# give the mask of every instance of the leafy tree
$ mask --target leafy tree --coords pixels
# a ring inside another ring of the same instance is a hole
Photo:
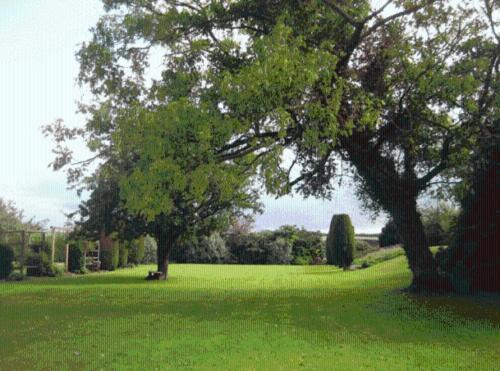
[[[270,3],[253,0],[226,2],[201,2],[104,0],[105,7],[109,14],[101,19],[93,30],[93,39],[84,45],[78,54],[81,67],[80,82],[88,84],[97,101],[82,108],[91,117],[84,133],[54,125],[51,130],[57,139],[83,135],[99,157],[107,158],[116,150],[139,165],[121,181],[128,208],[145,211],[149,219],[170,215],[174,204],[186,204],[185,212],[192,210],[192,196],[209,199],[207,184],[218,184],[216,172],[234,174],[236,165],[257,169],[268,190],[279,195],[295,189],[304,195],[331,196],[340,158],[350,165],[361,197],[372,211],[388,213],[400,230],[413,279],[411,288],[415,290],[440,290],[448,288],[429,249],[417,204],[418,197],[428,191],[441,190],[472,171],[468,161],[473,147],[483,131],[492,126],[496,110],[498,45],[493,18],[493,2],[485,1],[485,13],[465,3],[458,6],[439,0],[388,1],[374,10],[367,0],[340,2],[321,0],[302,2],[287,0]],[[166,59],[159,76],[150,85],[148,61],[154,50],[165,51]],[[59,167],[71,160],[71,154],[59,143],[54,167]],[[160,201],[151,206],[162,178],[170,182]],[[284,167],[282,159],[285,149],[294,154],[291,168]],[[142,200],[133,199],[131,189],[148,189]],[[67,173],[71,182],[82,172],[73,169]],[[190,180],[195,185],[185,193]],[[293,166],[300,167],[296,178]]]
[[[23,224],[22,222],[23,216],[23,212],[17,208],[15,206],[12,202],[7,202],[0,198],[0,230],[15,230],[22,229]]]
[[[16,206],[14,202],[5,200],[0,197],[0,230],[21,230],[23,229],[38,230],[42,229],[43,226],[46,221],[35,222],[33,218],[29,220],[25,221],[24,211],[20,209]]]

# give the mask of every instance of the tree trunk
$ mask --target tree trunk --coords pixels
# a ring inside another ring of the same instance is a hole
[[[409,290],[415,292],[441,292],[450,290],[450,284],[442,278],[438,270],[438,266],[429,248],[417,206],[418,188],[416,184],[416,174],[408,172],[404,177],[398,173],[392,160],[386,158],[377,152],[369,152],[370,145],[366,137],[358,133],[356,136],[342,143],[348,154],[349,160],[355,167],[363,182],[363,190],[368,197],[391,215],[401,234],[405,251],[413,277]]]
[[[462,210],[451,246],[439,254],[439,261],[441,268],[450,277],[456,291],[467,294],[481,291],[500,292],[500,144],[483,155],[487,160],[487,164],[476,167],[472,191],[462,202]]]
[[[160,279],[164,280],[168,280],[168,272],[169,258],[173,243],[168,237],[165,233],[158,233],[156,237],[157,241],[157,262],[158,272],[162,273]]]
[[[395,197],[394,204],[389,210],[392,217],[397,226],[403,240],[403,246],[413,277],[409,290],[413,292],[446,292],[451,290],[451,286],[447,280],[442,277],[439,273],[437,264],[429,248],[420,214],[417,209],[416,199],[402,199],[402,197]]]

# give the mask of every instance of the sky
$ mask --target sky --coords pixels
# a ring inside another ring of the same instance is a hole
[[[77,113],[77,102],[88,98],[88,93],[75,82],[79,67],[74,55],[82,42],[91,39],[89,30],[103,13],[102,4],[96,0],[0,0],[0,198],[13,201],[24,211],[26,216],[38,220],[48,219],[47,226],[63,226],[66,219],[65,214],[75,210],[80,200],[74,191],[66,189],[66,178],[64,173],[52,171],[47,165],[55,158],[52,152],[53,143],[42,135],[41,126],[51,123],[60,118],[71,126],[84,126],[84,117]],[[272,196],[262,195],[265,212],[257,216],[254,226],[256,230],[275,229],[282,225],[293,224],[312,230],[327,231],[333,214],[344,213],[350,214],[356,233],[378,233],[386,220],[384,215],[373,221],[371,215],[362,212],[360,203],[353,195],[352,187],[344,186],[336,191],[331,201],[310,198],[305,200],[297,195],[276,199]],[[77,158],[84,159],[86,152],[82,144],[72,145]]]

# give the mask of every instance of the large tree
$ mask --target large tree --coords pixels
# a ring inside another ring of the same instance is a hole
[[[400,230],[413,277],[412,288],[416,290],[438,290],[448,288],[428,247],[417,205],[418,197],[440,183],[458,179],[470,168],[457,166],[468,159],[479,137],[492,126],[498,107],[495,103],[499,48],[493,21],[494,6],[487,0],[485,12],[464,1],[459,7],[437,0],[387,1],[375,8],[366,0],[263,1],[259,0],[211,1],[104,0],[106,15],[95,25],[92,42],[84,44],[78,55],[81,65],[80,81],[87,84],[96,97],[96,102],[83,108],[90,116],[86,135],[99,157],[127,147],[127,137],[153,149],[124,150],[146,162],[148,158],[163,159],[153,148],[171,151],[168,158],[147,171],[202,174],[216,172],[219,165],[252,169],[257,166],[268,190],[279,195],[295,190],[305,195],[330,196],[339,168],[339,159],[350,164],[358,185],[359,194],[372,210],[388,212]],[[125,189],[132,190],[137,179],[149,179],[148,174],[133,173],[124,182]],[[147,199],[131,201],[138,209],[155,210]],[[160,70],[148,68],[148,62],[158,56],[165,58]],[[61,145],[57,165],[65,164],[71,158]],[[286,149],[294,154],[290,166],[284,166],[283,157]],[[165,128],[165,122],[173,123],[183,134],[174,134]],[[194,151],[197,161],[189,162],[189,151]],[[176,193],[175,186],[167,192],[169,200]],[[81,173],[75,170],[68,174],[74,179]],[[175,157],[175,151],[182,148],[182,155]],[[59,130],[68,137],[74,132]],[[151,193],[158,188],[147,184]]]

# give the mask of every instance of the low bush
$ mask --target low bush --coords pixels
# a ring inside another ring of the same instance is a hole
[[[355,242],[354,254],[353,252],[354,258],[356,258],[361,257],[371,252],[377,251],[378,247],[373,246],[373,245],[366,241],[360,239],[356,239]]]
[[[53,265],[51,263],[47,253],[43,252],[38,253],[32,252],[25,257],[26,272],[28,276],[55,276],[54,269]]]
[[[21,281],[25,279],[25,276],[20,272],[15,271],[11,272],[7,278],[7,281]]]
[[[292,248],[292,264],[311,264],[312,261],[321,261],[325,256],[325,247],[322,234],[320,232],[308,231],[303,228],[300,229],[295,226],[289,226],[287,225],[280,228],[275,232],[277,236],[284,238],[287,242],[291,244]]]
[[[304,265],[309,264],[313,261],[322,261],[324,255],[324,246],[321,233],[308,231],[300,229],[295,226],[283,226],[275,231],[250,232],[236,230],[226,234],[226,244],[231,256],[230,262],[245,264],[293,264]]]
[[[9,245],[0,244],[0,279],[4,279],[8,277],[10,277],[9,276],[13,270],[14,256],[14,252],[12,248],[13,247],[7,246]]]

